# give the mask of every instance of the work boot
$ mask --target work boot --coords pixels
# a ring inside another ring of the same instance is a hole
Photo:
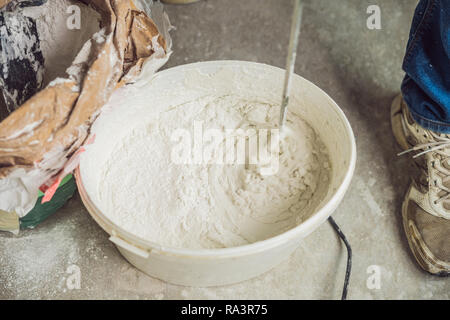
[[[419,265],[426,271],[434,275],[443,276],[450,276],[450,134],[441,134],[425,129],[414,121],[403,99],[401,95],[394,99],[391,108],[391,124],[394,135],[398,143],[404,151],[400,155],[412,151],[417,152],[413,157],[420,171],[420,175],[410,185],[402,205],[403,227],[411,250]]]

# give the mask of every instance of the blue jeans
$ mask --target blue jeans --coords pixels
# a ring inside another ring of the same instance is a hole
[[[403,68],[406,73],[401,88],[404,99],[415,121],[425,128],[431,130],[442,133],[450,133],[450,0],[421,0],[416,9],[413,20],[406,52],[403,63]]]

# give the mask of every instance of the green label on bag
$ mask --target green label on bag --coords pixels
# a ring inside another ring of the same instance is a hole
[[[72,196],[76,189],[76,185],[75,180],[72,174],[69,174],[62,180],[58,188],[50,201],[43,204],[41,202],[44,195],[40,190],[39,196],[35,205],[33,209],[25,216],[20,219],[20,228],[32,228],[36,226],[64,205]]]

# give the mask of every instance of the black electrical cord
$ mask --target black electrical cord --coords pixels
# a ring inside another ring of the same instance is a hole
[[[328,219],[330,223],[338,234],[344,243],[347,249],[347,262],[345,278],[344,283],[341,300],[346,300],[347,296],[349,282],[350,278],[352,262],[352,250],[350,245],[345,236],[339,227],[331,216]]]

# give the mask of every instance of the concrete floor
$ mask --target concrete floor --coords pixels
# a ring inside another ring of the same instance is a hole
[[[413,167],[409,158],[396,156],[398,149],[393,140],[389,120],[389,104],[398,91],[402,77],[401,64],[416,0],[310,0],[306,2],[296,72],[315,83],[329,94],[345,112],[353,127],[357,142],[358,160],[354,179],[344,200],[334,215],[353,247],[354,256],[353,271],[349,291],[349,299],[450,299],[450,279],[436,278],[422,272],[413,261],[401,228],[400,207],[402,198],[409,182]],[[205,289],[174,286],[149,277],[138,271],[126,262],[108,239],[107,234],[92,220],[76,195],[62,210],[35,229],[22,232],[18,237],[0,233],[0,298],[90,298],[142,298],[146,299],[207,298],[337,299],[340,295],[345,268],[346,251],[329,225],[324,224],[304,241],[290,259],[264,275],[237,285]],[[210,0],[186,6],[167,6],[167,12],[177,29],[172,32],[174,54],[166,67],[198,61],[227,59],[248,60],[284,67],[292,1],[284,0]],[[367,7],[377,3],[381,9],[382,30],[370,30],[366,27]],[[77,266],[81,274],[81,289],[70,289],[66,282]],[[378,289],[373,286],[374,272],[380,275]]]

